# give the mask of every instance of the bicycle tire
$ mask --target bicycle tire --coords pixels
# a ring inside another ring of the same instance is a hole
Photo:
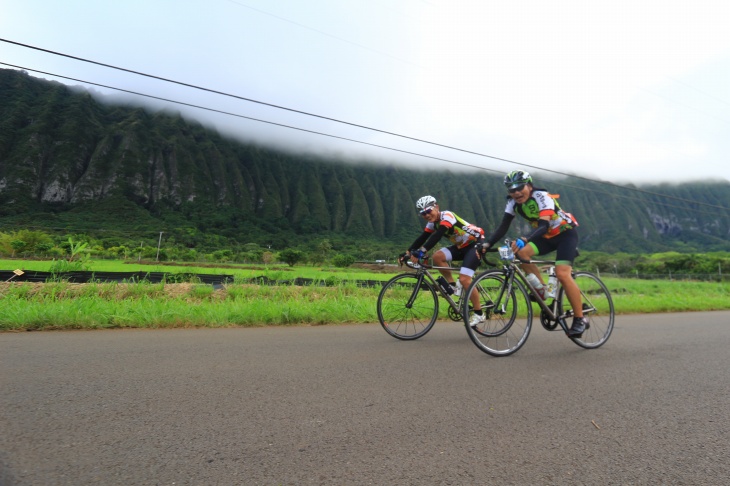
[[[609,291],[603,282],[593,273],[580,271],[574,273],[574,278],[581,291],[581,298],[584,316],[590,322],[581,337],[570,337],[573,342],[586,349],[594,349],[603,345],[609,338],[614,327],[615,315],[614,305]],[[573,316],[572,307],[566,296],[564,289],[561,287],[558,297],[558,313],[562,316],[561,321],[568,329],[570,324],[566,319]]]
[[[396,276],[385,283],[379,294],[377,302],[377,313],[380,324],[386,332],[397,339],[406,340],[416,340],[430,331],[437,319],[439,309],[438,294],[427,279],[422,277],[419,290],[409,307],[409,303],[419,281],[418,274],[405,273]]]
[[[477,276],[481,283],[473,286],[472,293],[475,288],[480,297],[481,306],[487,320],[491,317],[495,306],[494,300],[499,293],[499,289],[503,286],[504,280],[501,272],[495,271],[490,271],[488,275]],[[483,336],[488,337],[495,337],[505,333],[514,322],[515,314],[506,319],[502,318],[496,322],[474,327],[474,331]],[[474,310],[470,307],[464,308],[462,305],[462,314],[466,313],[470,313]],[[471,304],[471,299],[463,303],[470,306]],[[465,319],[465,325],[468,321]]]
[[[468,305],[469,298],[464,297],[465,304],[462,311],[467,332],[472,342],[482,351],[492,356],[499,357],[511,355],[524,345],[531,330],[533,312],[527,291],[519,281],[514,280],[509,295],[501,295],[502,302],[497,302],[505,286],[505,276],[502,271],[490,270],[475,277],[467,292],[466,297],[476,290],[480,296],[480,301],[485,318],[484,322],[472,328],[469,324],[473,312]]]

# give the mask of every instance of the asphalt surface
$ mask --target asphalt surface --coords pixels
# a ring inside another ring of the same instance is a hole
[[[283,328],[0,333],[0,485],[130,485],[449,484],[729,484],[730,464],[730,312],[619,316],[612,338],[599,350],[583,350],[557,332],[546,332],[538,323],[525,346],[511,357],[495,358],[478,351],[457,323],[438,323],[426,337],[410,343],[391,338],[377,324]]]

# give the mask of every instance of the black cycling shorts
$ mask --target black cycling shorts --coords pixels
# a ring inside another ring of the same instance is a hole
[[[471,276],[473,276],[481,261],[476,254],[475,242],[463,248],[459,248],[454,245],[444,248],[438,251],[446,250],[451,256],[451,261],[462,261],[462,268],[466,268],[471,270]]]
[[[565,231],[554,237],[548,239],[541,237],[536,240],[531,242],[537,250],[536,256],[544,255],[553,251],[557,250],[555,261],[559,264],[568,264],[572,266],[573,262],[578,254],[577,248],[579,240],[578,231],[574,228]]]

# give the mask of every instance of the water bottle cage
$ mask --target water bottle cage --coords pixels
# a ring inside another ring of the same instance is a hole
[[[503,247],[499,247],[498,252],[499,250],[500,259],[504,261],[510,261],[514,260],[514,254],[509,246],[501,246]]]
[[[451,295],[454,293],[454,289],[446,280],[443,276],[439,276],[436,280],[444,293]]]
[[[548,279],[548,282],[546,288],[546,296],[550,298],[555,298],[556,294],[557,286],[557,279],[554,275],[550,275]]]

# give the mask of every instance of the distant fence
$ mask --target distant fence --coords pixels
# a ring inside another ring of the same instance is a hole
[[[107,282],[140,282],[144,281],[152,283],[166,282],[171,283],[195,281],[208,284],[220,284],[231,283],[235,280],[233,275],[182,273],[152,272],[104,272],[80,271],[60,272],[56,273],[39,271],[25,271],[20,276],[13,271],[0,270],[0,281],[31,282],[42,283],[50,281],[64,281],[72,283]]]
[[[148,272],[104,272],[82,271],[52,273],[39,271],[25,271],[19,275],[13,271],[5,270],[0,270],[0,282],[30,282],[41,283],[59,281],[64,281],[72,283],[110,283],[114,282],[121,283],[147,282],[152,283],[164,282],[171,283],[197,282],[214,285],[233,284],[235,279],[232,275],[184,273]],[[245,279],[239,279],[238,283],[249,283],[261,285],[285,285],[308,286],[335,286],[344,283],[352,283],[357,286],[369,288],[382,286],[383,281],[375,280],[362,280],[346,281],[330,278],[326,279],[296,278],[285,280],[275,280],[262,276]]]
[[[625,273],[603,272],[594,271],[598,276],[608,278],[612,277],[619,278],[628,278],[650,280],[663,280],[700,281],[710,281],[723,282],[730,281],[730,275],[724,274],[704,274],[684,273],[652,274],[636,272],[634,273]]]
[[[20,275],[10,270],[0,270],[0,282],[12,281],[17,282],[32,282],[41,283],[57,281],[64,281],[72,283],[88,283],[92,282],[105,283],[115,282],[122,283],[126,282],[175,283],[196,282],[214,285],[234,284],[235,279],[233,275],[221,274],[175,273],[161,272],[103,272],[83,271],[61,272],[57,273],[38,271],[25,271]],[[332,278],[316,279],[298,277],[284,280],[276,280],[263,276],[240,279],[236,282],[263,285],[332,286],[349,283],[368,288],[383,286],[384,280],[350,280],[346,281]],[[690,274],[686,273],[670,274],[656,274],[600,272],[593,270],[596,274],[602,277],[630,278],[648,280],[712,281],[719,282],[725,282],[730,281],[730,276],[723,274]]]

